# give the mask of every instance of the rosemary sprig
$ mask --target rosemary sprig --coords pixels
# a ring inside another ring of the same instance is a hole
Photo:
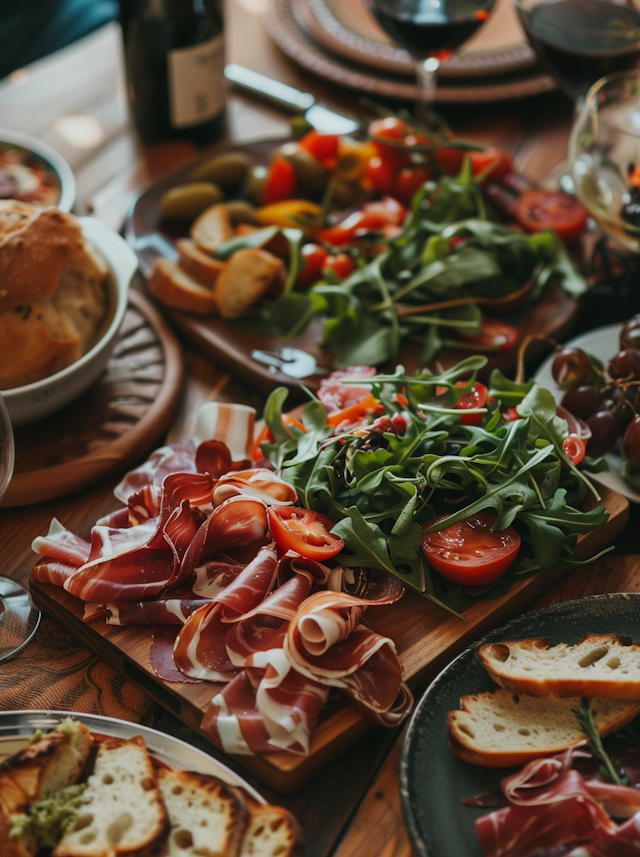
[[[604,779],[617,785],[630,785],[626,776],[623,771],[617,771],[612,760],[604,748],[601,738],[597,730],[592,714],[590,697],[582,697],[580,709],[572,710],[576,717],[581,730],[588,737],[588,748],[593,755],[600,763],[600,772]]]

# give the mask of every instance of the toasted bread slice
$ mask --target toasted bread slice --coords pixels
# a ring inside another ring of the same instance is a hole
[[[500,689],[494,691],[461,697],[461,710],[449,711],[448,720],[450,747],[453,753],[467,762],[488,767],[499,767],[521,765],[533,759],[552,755],[587,743],[587,738],[580,728],[574,712],[580,708],[580,698],[544,699]],[[640,703],[625,701],[592,699],[592,711],[597,730],[603,736],[621,728],[640,714]]]
[[[207,209],[195,220],[190,230],[190,236],[198,247],[203,252],[211,254],[216,248],[234,235],[234,230],[230,220],[226,206],[222,204],[217,204]]]
[[[240,852],[240,857],[294,857],[302,853],[302,840],[299,826],[291,813],[283,807],[267,804],[261,804],[249,798],[248,802],[250,814],[249,822],[245,831]]]
[[[94,770],[88,780],[83,796],[82,806],[74,822],[65,832],[62,839],[53,852],[53,857],[141,857],[157,849],[165,838],[169,825],[153,765],[143,739],[137,736],[126,741],[107,739],[100,744],[96,758]]]
[[[181,238],[175,243],[179,256],[178,264],[180,268],[197,282],[206,287],[213,289],[218,276],[224,269],[226,264],[201,251],[192,239]]]
[[[217,302],[213,291],[195,280],[181,269],[178,264],[165,258],[159,258],[154,263],[148,282],[149,293],[166,305],[176,309],[200,315],[206,315],[214,313],[217,308]]]
[[[171,825],[167,840],[157,857],[237,857],[248,816],[247,808],[241,792],[218,778],[193,772],[178,771],[166,768],[159,771],[158,780]]]
[[[536,696],[553,697],[587,696],[613,699],[640,700],[640,646],[632,643],[631,639],[612,634],[588,634],[573,646],[562,644],[551,646],[549,639],[539,638],[486,644],[480,647],[477,653],[478,660],[498,685],[511,690]]]
[[[234,318],[239,316],[264,294],[280,287],[284,276],[284,263],[266,250],[247,248],[236,251],[231,257],[225,269],[220,275],[215,286],[215,293],[219,314],[224,318]]]

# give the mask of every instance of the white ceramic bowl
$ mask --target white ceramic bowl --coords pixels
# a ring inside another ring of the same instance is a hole
[[[74,174],[66,161],[51,147],[29,136],[16,132],[0,129],[0,147],[5,148],[5,144],[23,149],[33,154],[42,161],[49,170],[56,175],[60,184],[60,197],[55,206],[66,212],[71,211],[75,201],[76,189]]]
[[[13,425],[18,426],[34,422],[58,410],[76,398],[96,380],[107,364],[116,340],[127,306],[128,291],[132,277],[137,268],[137,257],[124,239],[95,219],[89,218],[79,218],[84,236],[105,256],[111,270],[109,281],[112,315],[108,328],[99,341],[80,359],[66,368],[37,382],[2,392]]]

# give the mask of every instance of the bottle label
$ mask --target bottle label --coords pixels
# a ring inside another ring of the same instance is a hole
[[[222,34],[194,47],[170,50],[168,56],[169,89],[171,125],[178,128],[196,125],[214,118],[222,112],[225,101],[224,68],[224,43]]]

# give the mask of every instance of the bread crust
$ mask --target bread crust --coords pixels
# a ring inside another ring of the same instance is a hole
[[[154,262],[148,281],[148,287],[150,294],[166,305],[179,310],[200,315],[208,315],[214,313],[218,307],[214,292],[209,288],[196,281],[186,273],[174,262],[161,257]]]

